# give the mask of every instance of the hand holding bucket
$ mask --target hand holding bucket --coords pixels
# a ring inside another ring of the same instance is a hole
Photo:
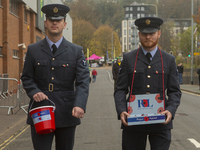
[[[45,106],[37,107],[32,109],[32,106],[35,101],[32,102],[30,106],[30,110],[29,113],[33,120],[34,125],[37,133],[40,134],[47,134],[53,132],[54,132],[55,128],[55,114],[54,116],[55,107],[55,103],[49,99],[48,99],[54,106]]]

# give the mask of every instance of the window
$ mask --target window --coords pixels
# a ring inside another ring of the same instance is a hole
[[[126,7],[126,11],[129,11],[129,7]]]
[[[130,14],[130,18],[132,19],[133,18],[133,14]]]
[[[13,58],[19,58],[18,55],[19,57],[18,50],[13,49]]]
[[[124,29],[124,35],[126,35],[126,29]]]
[[[131,44],[129,44],[129,50],[131,50]]]
[[[27,24],[27,18],[28,12],[24,6],[24,20]]]
[[[140,11],[140,7],[137,7],[137,11]]]
[[[129,35],[131,35],[131,29],[129,29]]]
[[[131,21],[129,21],[129,28],[131,25]]]
[[[126,43],[126,37],[124,37],[124,43]]]
[[[125,24],[128,22],[124,21],[124,27],[126,28],[127,25]]]
[[[125,18],[129,18],[129,14],[126,14]]]
[[[2,55],[2,47],[0,47],[0,55]]]
[[[141,14],[141,17],[145,17],[145,14]]]
[[[131,41],[131,37],[129,37],[129,44]]]
[[[17,2],[14,0],[10,0],[9,9],[10,12],[18,16],[18,2]]]
[[[36,35],[36,42],[37,42],[41,41],[41,37],[40,37]]]
[[[140,14],[137,14],[137,18],[140,18]]]
[[[145,11],[145,8],[143,7],[141,7],[141,11]]]
[[[130,11],[133,11],[133,7],[130,7]]]

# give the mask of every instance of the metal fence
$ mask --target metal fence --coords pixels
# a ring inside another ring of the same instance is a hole
[[[8,116],[11,112],[13,115],[13,109],[16,108],[21,109],[26,113],[27,113],[26,108],[27,107],[29,103],[29,99],[24,90],[22,86],[21,82],[14,78],[8,78],[8,75],[4,74],[5,75],[0,75],[0,108],[8,109]]]

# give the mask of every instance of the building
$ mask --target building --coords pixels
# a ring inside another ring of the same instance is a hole
[[[134,23],[135,20],[139,18],[144,17],[157,16],[157,6],[153,4],[143,4],[145,3],[140,4],[136,2],[135,2],[130,5],[126,6],[124,6],[125,10],[125,16],[123,20],[122,21],[122,53],[127,52],[136,48],[139,46],[139,40],[137,32],[137,28]]]
[[[45,37],[44,18],[45,20],[44,14],[40,11],[42,6],[49,3],[60,3],[60,0],[0,0],[0,75],[4,74],[9,77],[19,79],[23,69],[24,60],[27,52],[27,46],[32,43],[39,41]],[[72,41],[72,22],[71,17],[67,14],[67,27],[64,32],[64,36],[67,40]]]

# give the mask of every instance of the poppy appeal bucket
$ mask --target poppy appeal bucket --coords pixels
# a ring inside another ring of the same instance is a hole
[[[55,131],[55,116],[54,114],[55,108],[55,104],[51,101],[54,105],[54,106],[45,106],[37,107],[33,109],[31,109],[32,105],[31,105],[29,113],[33,120],[34,125],[35,127],[36,133],[41,134],[47,134]]]

